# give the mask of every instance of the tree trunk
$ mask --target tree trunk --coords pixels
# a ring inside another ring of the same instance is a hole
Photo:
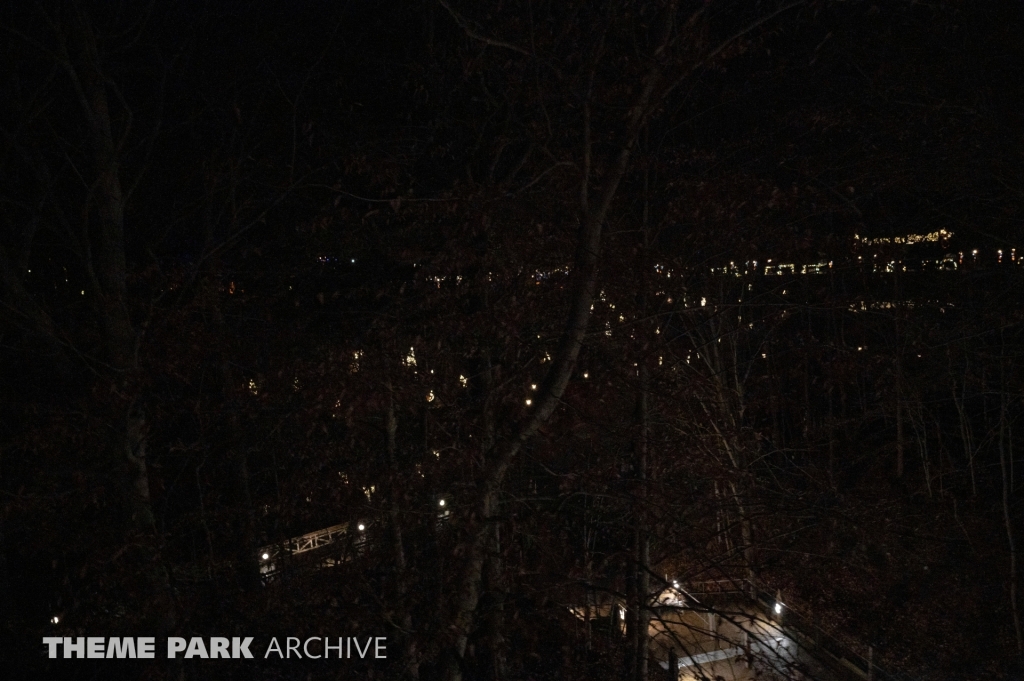
[[[921,457],[923,472],[929,497],[933,497],[930,455],[928,449],[927,425],[925,420],[923,404],[918,403],[914,405],[915,411],[910,414],[911,424],[917,441],[919,453]]]
[[[252,501],[247,454],[241,446],[241,428],[239,420],[238,406],[234,398],[238,383],[238,379],[230,364],[225,361],[222,365],[223,392],[225,400],[229,405],[230,413],[227,426],[228,430],[226,437],[227,454],[231,467],[234,486],[235,525],[237,529],[238,537],[236,548],[236,573],[240,586],[245,590],[254,590],[260,586],[260,570],[256,532],[256,520]],[[223,325],[223,319],[218,319],[219,324]]]
[[[647,524],[647,507],[649,464],[649,373],[643,345],[637,357],[637,391],[634,418],[636,433],[634,441],[632,466],[635,488],[631,515],[634,523],[632,542],[633,557],[630,579],[630,601],[629,662],[626,678],[632,681],[646,681],[650,638],[649,633],[651,614],[649,607],[650,585],[650,539]],[[638,269],[640,279],[638,283],[640,319],[647,317],[648,282],[647,271],[649,249],[651,242],[649,223],[649,171],[644,169],[641,259]],[[648,128],[644,127],[643,139],[644,150],[648,145]]]
[[[647,488],[649,471],[649,414],[648,410],[649,372],[641,357],[639,372],[639,391],[637,405],[638,434],[636,442],[635,467],[637,487],[634,514],[635,525],[633,541],[634,561],[635,602],[631,605],[635,613],[635,621],[633,647],[633,667],[631,677],[634,681],[646,681],[648,669],[651,612],[649,608],[650,586],[650,539],[646,521]]]
[[[965,347],[965,363],[963,380],[958,394],[957,381],[952,375],[952,365],[950,370],[952,385],[952,397],[957,410],[962,442],[970,475],[972,496],[977,496],[977,491],[975,474],[973,434],[969,418],[965,408],[968,368]]]
[[[488,661],[487,677],[492,681],[500,681],[506,677],[505,658],[503,569],[500,535],[500,525],[495,523],[486,568],[486,597],[485,624]]]
[[[7,550],[4,529],[6,518],[0,513],[0,632],[12,632],[15,620],[14,603],[10,588],[10,579],[7,561]],[[0,456],[0,489],[3,489],[3,460]]]
[[[455,634],[444,676],[445,681],[462,681],[462,664],[480,595],[486,549],[496,508],[497,492],[509,467],[525,443],[531,439],[557,408],[573,373],[586,333],[595,296],[600,251],[604,224],[629,164],[639,133],[650,114],[651,99],[661,80],[661,63],[656,59],[640,85],[637,97],[628,113],[624,131],[616,146],[616,153],[608,166],[598,199],[593,206],[581,207],[581,227],[577,253],[573,264],[574,291],[565,329],[549,370],[539,390],[531,412],[518,425],[509,439],[497,445],[485,464],[482,477],[477,485],[476,501],[473,505],[468,538],[459,547],[465,557],[455,594],[450,630]],[[658,57],[669,43],[677,3],[673,0],[665,10],[654,56]]]
[[[901,479],[904,473],[905,455],[905,427],[904,423],[905,413],[902,361],[902,333],[901,316],[898,308],[894,316],[895,340],[894,344],[895,364],[896,400],[897,450],[896,477]],[[897,301],[901,300],[900,291],[900,279],[898,274],[894,274],[893,281],[893,299]]]
[[[124,454],[130,464],[128,477],[129,521],[128,527],[129,541],[138,541],[142,550],[139,558],[149,591],[148,613],[146,618],[155,631],[161,634],[171,631],[176,623],[176,608],[167,569],[160,556],[157,529],[150,498],[147,459],[146,423],[144,415],[137,405],[131,405],[127,418]]]
[[[392,599],[395,610],[401,663],[402,677],[408,681],[414,681],[419,678],[419,665],[413,628],[412,614],[408,606],[408,597],[406,585],[407,576],[407,566],[402,529],[401,513],[398,489],[399,489],[397,455],[397,424],[392,387],[389,382],[387,408],[385,416],[386,454],[390,478],[388,505],[389,532],[394,570],[392,586]]]
[[[476,525],[462,547],[466,556],[456,596],[453,620],[455,639],[453,647],[454,658],[446,666],[445,681],[462,681],[461,664],[479,597],[485,549],[490,531],[489,526],[495,507],[496,493],[509,467],[523,446],[549,418],[558,405],[572,375],[586,332],[595,295],[598,259],[604,222],[628,163],[639,125],[639,119],[629,130],[605,186],[600,206],[585,216],[578,254],[573,269],[577,279],[575,295],[560,346],[538,394],[533,410],[510,439],[496,447],[479,484],[472,522]],[[637,117],[645,110],[654,84],[650,83],[645,89],[637,108]]]
[[[487,648],[488,666],[487,674],[491,681],[501,681],[506,675],[505,663],[504,610],[504,587],[500,524],[494,522],[485,570],[486,588],[485,628],[486,632],[485,644]],[[492,451],[496,441],[496,427],[494,409],[494,375],[489,351],[485,351],[482,358],[481,382],[483,391],[482,410],[483,437],[482,448],[488,452]],[[486,288],[483,302],[487,304]]]
[[[90,297],[105,346],[107,362],[115,389],[123,395],[132,395],[137,389],[139,335],[131,322],[126,297],[127,269],[124,226],[125,203],[120,178],[121,142],[115,142],[107,93],[107,77],[102,71],[95,35],[88,17],[80,8],[74,7],[71,13],[68,40],[61,48],[61,58],[79,99],[89,133],[96,176],[92,202],[98,218],[95,233],[83,233],[82,246]],[[147,455],[147,427],[143,408],[137,397],[130,399],[124,416],[120,456],[127,462],[124,486],[128,501],[128,540],[143,546],[142,565],[150,591],[148,606],[155,634],[169,631],[176,622],[175,607],[167,570],[160,558],[156,524],[150,500]]]
[[[905,444],[904,421],[904,410],[902,396],[898,388],[896,403],[896,424],[897,428],[896,441],[897,456],[896,467],[896,478],[903,478],[904,468]]]
[[[998,442],[1002,483],[1002,510],[1009,551],[1009,591],[1010,607],[1013,619],[1016,644],[1018,655],[1024,654],[1024,634],[1022,628],[1017,595],[1018,578],[1017,555],[1014,530],[1011,512],[1010,487],[1010,477],[1008,464],[1007,439],[1008,426],[1007,415],[1007,400],[1005,380],[1004,375],[1000,393],[999,437]]]

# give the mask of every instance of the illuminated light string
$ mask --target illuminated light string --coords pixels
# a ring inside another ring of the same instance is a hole
[[[854,239],[862,243],[869,245],[900,244],[911,244],[946,241],[952,237],[954,233],[945,229],[942,229],[924,234],[911,234],[904,236],[873,238],[862,237],[854,233]]]

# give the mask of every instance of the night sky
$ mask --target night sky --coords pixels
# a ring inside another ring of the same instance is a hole
[[[402,681],[668,681],[670,661],[688,679],[975,680],[1024,678],[1024,445],[1024,6],[1020,2],[569,0],[219,1],[9,0],[0,10],[0,675],[12,679],[376,679]],[[95,660],[141,652],[151,637],[154,658]]]

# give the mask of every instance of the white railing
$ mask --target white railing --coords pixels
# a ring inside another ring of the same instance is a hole
[[[354,539],[352,546],[358,551],[365,547],[367,523],[359,522],[354,524],[354,532],[349,532],[353,524],[344,523],[324,528],[273,544],[261,547],[257,551],[261,577],[268,579],[281,569],[283,559],[341,543],[352,535]],[[345,561],[336,558],[323,561],[319,567],[333,566]]]

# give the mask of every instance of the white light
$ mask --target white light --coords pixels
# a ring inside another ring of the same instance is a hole
[[[537,385],[535,384],[531,384],[531,390],[535,390],[537,389]]]
[[[357,527],[359,531],[364,531],[365,529],[365,525],[361,523],[357,525]]]
[[[54,624],[58,624],[59,622],[59,617],[57,616],[55,616],[51,618],[51,623]]]
[[[583,374],[583,378],[586,379],[590,378],[589,377],[589,373],[588,372],[584,372]]]
[[[526,406],[528,406],[532,405],[532,400],[528,399],[526,399],[525,402]]]
[[[781,614],[782,610],[782,606],[780,603],[776,603],[774,607],[774,612],[777,614]]]
[[[439,506],[443,507],[446,505],[446,501],[444,499],[440,499],[442,500],[439,500]]]
[[[356,260],[354,258],[349,261],[353,264],[355,264]]]
[[[265,560],[269,559],[269,554],[267,553],[263,553],[261,557],[262,557],[263,560]]]
[[[680,585],[679,585],[678,581],[673,580],[673,582],[672,583],[674,588],[678,589]]]
[[[619,613],[620,615],[620,620],[625,620],[625,609],[620,609]]]

